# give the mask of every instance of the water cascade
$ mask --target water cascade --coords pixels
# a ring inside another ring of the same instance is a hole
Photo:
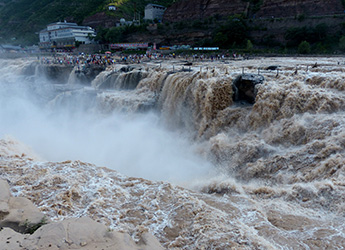
[[[167,249],[342,249],[345,241],[344,211],[345,203],[345,128],[345,84],[344,69],[335,58],[259,58],[251,60],[222,62],[208,62],[207,68],[203,65],[192,65],[191,71],[178,71],[170,64],[115,65],[97,74],[91,82],[80,84],[66,84],[75,70],[61,84],[51,83],[36,62],[22,60],[0,61],[1,82],[0,97],[0,177],[9,180],[13,193],[27,196],[54,220],[77,216],[88,216],[105,224],[111,228],[127,232],[136,240],[143,231],[151,231]],[[240,93],[241,86],[249,74],[259,81]],[[258,68],[267,68],[267,65],[279,65],[279,74],[264,71],[257,75]],[[29,151],[23,144],[33,147]],[[317,59],[317,67],[311,68]]]

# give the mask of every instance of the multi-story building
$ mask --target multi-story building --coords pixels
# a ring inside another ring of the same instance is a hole
[[[145,8],[145,15],[144,19],[147,20],[153,20],[157,19],[158,20],[162,20],[164,12],[165,12],[166,8],[166,7],[160,5],[154,4],[148,4]]]
[[[75,23],[70,23],[66,22],[59,22],[53,23],[48,25],[46,29],[42,30],[39,34],[40,42],[40,48],[45,49],[54,48],[63,49],[61,48],[68,49],[76,47],[76,43],[83,44],[88,44],[92,43],[92,39],[96,34],[95,30],[90,27],[86,26],[79,26]]]

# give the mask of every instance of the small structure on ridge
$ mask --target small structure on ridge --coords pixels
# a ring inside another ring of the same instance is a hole
[[[145,15],[144,19],[147,20],[153,20],[157,19],[158,20],[162,20],[163,16],[164,13],[167,8],[161,5],[153,4],[148,4],[145,8]]]

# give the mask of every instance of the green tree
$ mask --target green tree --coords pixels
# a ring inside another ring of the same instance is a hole
[[[322,24],[318,24],[315,28],[312,29],[312,33],[311,35],[314,40],[310,42],[314,42],[323,41],[326,39],[329,28],[325,23],[320,23]]]
[[[253,44],[252,43],[248,38],[246,48],[250,53],[253,49]]]
[[[251,8],[252,12],[255,13],[260,10],[261,7],[263,3],[263,0],[250,0]]]
[[[301,14],[297,16],[297,20],[301,22],[305,20],[305,14]]]
[[[339,48],[344,51],[345,49],[345,36],[341,36],[341,38],[339,40]]]
[[[285,38],[287,41],[287,46],[290,47],[297,47],[301,42],[306,41],[312,44],[318,43],[319,42],[323,42],[329,38],[329,28],[326,24],[322,23],[320,24],[319,24],[314,27],[306,27],[308,26],[300,27],[293,27],[288,29],[285,34]]]
[[[233,44],[237,44],[241,46],[245,46],[248,36],[248,29],[246,23],[240,15],[234,15],[236,16],[231,16],[225,24],[220,26],[219,28],[215,30],[215,34],[214,37],[213,42],[218,45],[225,48],[230,48]]]
[[[106,37],[106,35],[109,29],[104,28],[100,26],[99,28],[98,26],[97,34],[95,38],[95,41],[98,41],[99,43],[103,43],[102,44],[107,42]]]
[[[306,40],[309,36],[307,27],[294,27],[290,28],[286,31],[285,38],[287,41],[287,46],[290,47],[297,47],[301,42]]]
[[[113,27],[108,30],[108,31],[105,35],[105,40],[108,42],[113,43],[117,43],[122,42],[124,30],[122,27]]]
[[[227,43],[228,39],[226,35],[221,32],[218,32],[215,36],[213,40],[214,44],[220,47],[224,47]]]
[[[311,52],[311,48],[310,44],[306,41],[303,41],[299,44],[298,49],[298,53],[301,54],[309,54]]]

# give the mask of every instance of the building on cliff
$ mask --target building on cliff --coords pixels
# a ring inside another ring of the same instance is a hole
[[[40,42],[39,44],[41,49],[50,49],[54,48],[59,49],[71,49],[75,47],[76,43],[83,44],[88,44],[92,43],[92,39],[96,34],[95,30],[90,27],[86,26],[79,26],[75,23],[69,23],[65,21],[63,22],[59,22],[53,23],[48,25],[46,29],[42,30],[39,34]]]
[[[113,4],[109,4],[108,6],[108,10],[111,11],[116,11],[117,9],[117,7]]]
[[[155,4],[148,4],[145,8],[145,14],[144,19],[147,20],[153,20],[157,19],[158,20],[162,20],[164,13],[167,8],[163,6]]]

